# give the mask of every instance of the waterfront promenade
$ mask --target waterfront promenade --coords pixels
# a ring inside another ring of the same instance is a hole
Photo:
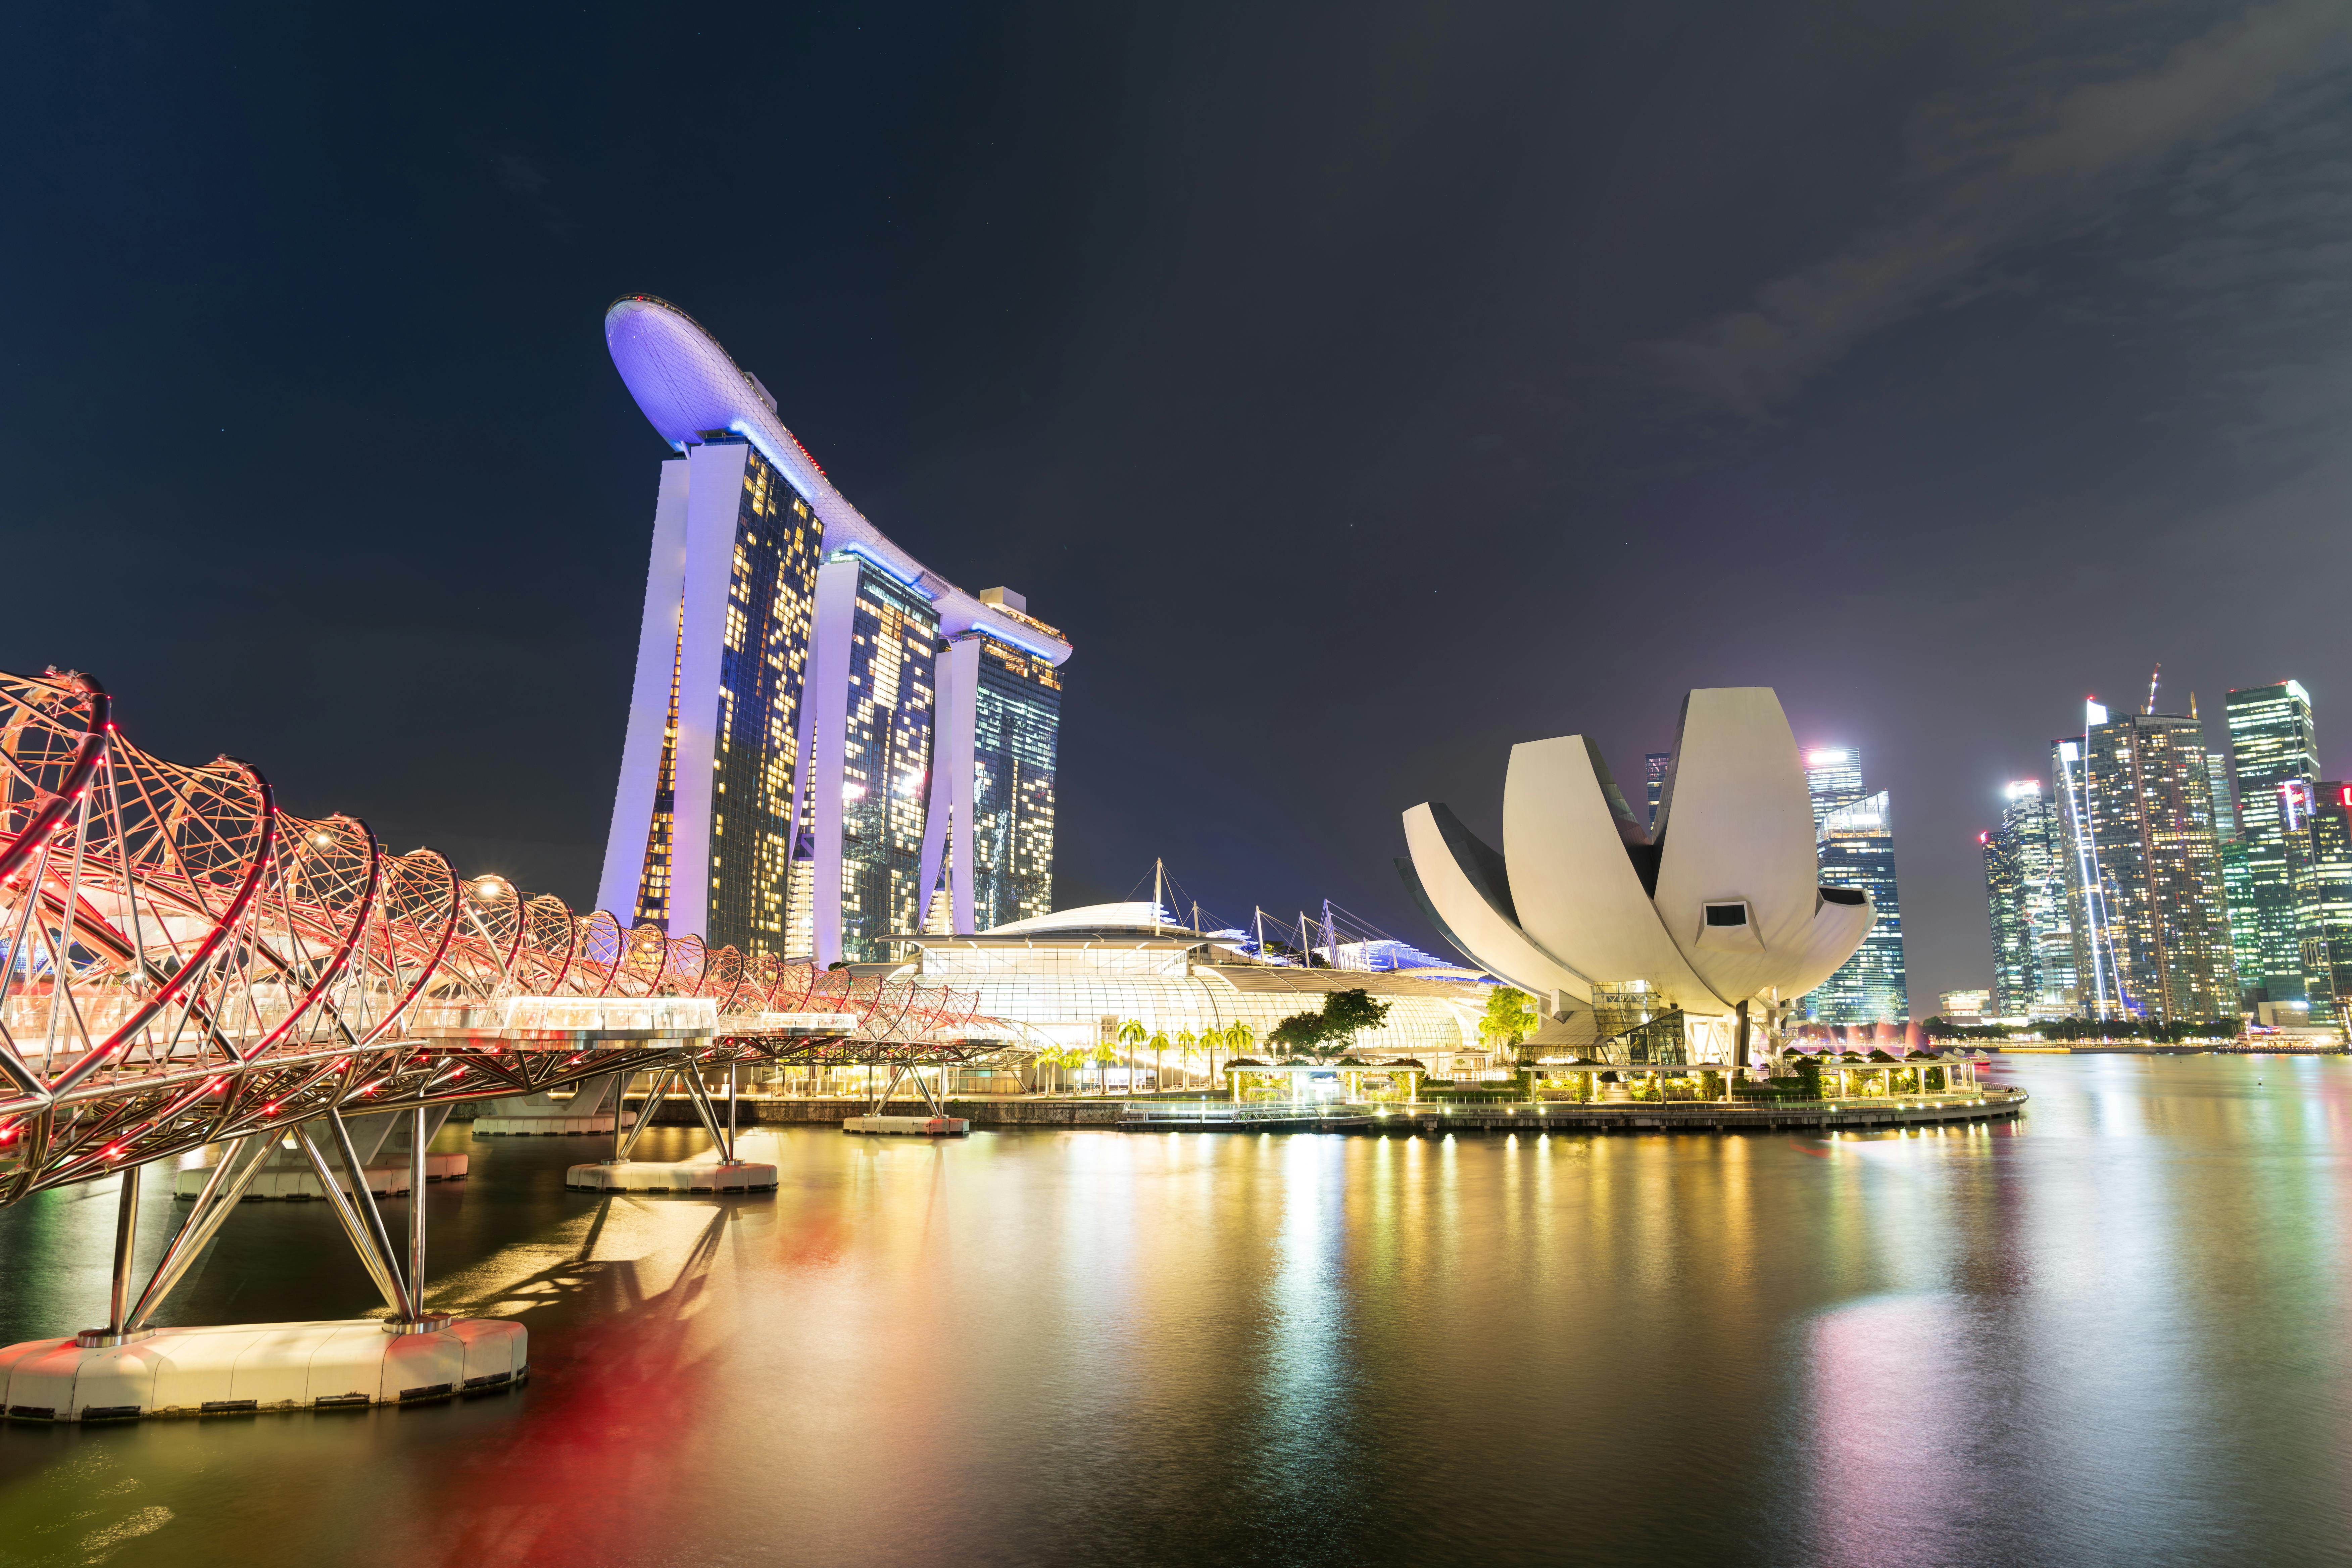
[[[1847,1098],[1823,1100],[1455,1103],[1316,1104],[1202,1099],[1084,1097],[949,1097],[946,1113],[981,1127],[1060,1126],[1161,1131],[1326,1131],[1393,1135],[1559,1131],[1590,1132],[1713,1131],[1920,1127],[2000,1120],[2020,1114],[2030,1097],[2021,1087],[1990,1085],[1965,1092]],[[842,1098],[743,1098],[737,1106],[743,1126],[837,1123],[872,1110],[872,1101]],[[653,1125],[688,1125],[695,1115],[681,1096],[656,1109]],[[926,1102],[912,1098],[889,1101],[885,1114],[928,1115]]]

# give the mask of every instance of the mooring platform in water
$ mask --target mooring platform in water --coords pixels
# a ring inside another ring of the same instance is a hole
[[[528,1375],[528,1332],[519,1321],[478,1319],[432,1320],[445,1326],[394,1332],[380,1319],[162,1328],[109,1345],[85,1345],[75,1338],[27,1342],[0,1349],[0,1406],[16,1421],[91,1422],[173,1415],[206,1416],[420,1403],[509,1388]]]
[[[968,1120],[941,1116],[860,1115],[845,1119],[841,1125],[845,1133],[941,1137],[968,1136],[971,1125]]]

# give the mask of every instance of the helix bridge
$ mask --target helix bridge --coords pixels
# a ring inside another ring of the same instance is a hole
[[[722,947],[530,894],[499,876],[467,877],[430,848],[394,855],[353,816],[299,817],[282,809],[260,769],[227,756],[194,767],[152,756],[121,734],[107,690],[87,675],[52,670],[39,677],[0,673],[0,1203],[123,1173],[114,1308],[106,1329],[80,1335],[83,1349],[131,1335],[170,1287],[171,1256],[138,1297],[127,1279],[140,1165],[218,1144],[222,1158],[173,1254],[197,1249],[268,1153],[292,1145],[307,1152],[397,1321],[440,1324],[423,1310],[423,1202],[415,1202],[406,1271],[361,1178],[346,1119],[409,1111],[420,1194],[427,1106],[530,1097],[604,1078],[616,1089],[651,1071],[645,1121],[666,1084],[679,1086],[730,1163],[733,1131],[715,1116],[704,1076],[750,1064],[887,1066],[892,1086],[924,1065],[1002,1058],[1011,1030],[975,1015],[976,995]],[[355,1191],[332,1179],[314,1132],[331,1132]],[[621,1096],[613,1094],[617,1159]]]

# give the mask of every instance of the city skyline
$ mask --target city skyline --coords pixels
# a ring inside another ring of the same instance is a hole
[[[1115,900],[1161,855],[1200,887],[1303,908],[1328,896],[1400,935],[1433,942],[1388,878],[1396,809],[1423,794],[1490,802],[1511,740],[1572,721],[1600,740],[1629,787],[1689,688],[1757,681],[1780,690],[1801,742],[1858,745],[1898,808],[1913,1008],[1990,977],[1978,833],[2089,690],[2132,708],[2156,660],[2183,691],[2298,679],[2325,708],[2352,688],[2352,658],[2311,637],[2352,585],[2334,541],[2352,476],[2336,437],[2351,295],[2324,258],[2350,218],[2305,195],[2326,163],[2327,48],[2290,47],[2292,7],[2229,17],[2139,9],[2108,26],[1945,7],[1865,39],[1844,15],[1801,6],[1617,14],[1602,47],[1556,7],[1444,16],[1401,79],[1381,40],[1423,37],[1413,14],[1375,5],[1340,55],[1269,16],[1239,51],[1212,18],[1118,16],[1059,35],[990,12],[759,17],[713,77],[653,72],[585,32],[549,29],[530,67],[387,54],[352,15],[292,35],[245,18],[204,29],[137,10],[45,17],[28,51],[62,68],[20,92],[22,223],[68,242],[25,249],[11,410],[12,538],[109,540],[122,562],[109,615],[37,595],[0,632],[8,665],[86,668],[152,706],[163,745],[282,758],[278,788],[592,903],[610,827],[611,739],[626,723],[650,500],[643,417],[614,395],[594,321],[626,289],[688,301],[780,399],[843,489],[919,558],[968,586],[1011,583],[1083,649],[1087,712],[1057,757],[1055,901]],[[676,172],[658,139],[611,131],[595,104],[741,146],[795,145],[806,155],[745,163],[727,224],[647,216]],[[1673,637],[1643,595],[1589,595],[1575,647],[1551,638],[1525,584],[1645,580],[1668,561],[1685,610]],[[1394,742],[1403,714],[1444,709],[1460,742],[1426,757]],[[754,61],[815,57],[833,69],[782,96]],[[2322,718],[2320,776],[2352,779],[2352,730]],[[2226,99],[2190,91],[2206,58],[2242,62]],[[76,63],[127,87],[100,117]],[[1809,631],[1755,637],[1763,601]],[[2151,109],[2114,137],[2099,116],[2124,100]],[[1897,627],[1858,658],[1841,626]],[[1331,637],[1318,608],[1387,636]],[[2263,240],[2215,257],[2197,247],[2221,232]]]
[[[2011,781],[1998,826],[1979,832],[1998,1012],[2008,1018],[2133,1017],[2176,1023],[2249,1017],[2266,1024],[2341,1026],[2352,994],[2352,785],[2321,775],[2317,720],[2309,690],[2294,678],[2226,691],[2215,746],[2192,691],[2185,713],[2158,711],[2158,680],[2138,712],[2117,714],[2094,698],[2084,700],[2082,731],[2049,743],[2053,798],[2044,802],[2041,780]],[[2044,982],[2060,972],[2053,954],[2071,972],[2072,986]],[[2050,910],[2053,882],[2063,884],[2063,910]]]

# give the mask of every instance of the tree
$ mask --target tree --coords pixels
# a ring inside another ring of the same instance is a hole
[[[1320,1011],[1294,1014],[1279,1021],[1265,1036],[1266,1043],[1283,1056],[1311,1056],[1316,1054],[1327,1037],[1324,1016]]]
[[[1121,1023],[1116,1031],[1117,1038],[1129,1048],[1130,1061],[1134,1048],[1146,1042],[1148,1036],[1147,1028],[1139,1020],[1129,1018]]]
[[[1255,1031],[1245,1022],[1237,1020],[1222,1031],[1222,1042],[1232,1055],[1239,1055],[1250,1049],[1256,1041]],[[1209,1075],[1213,1088],[1215,1072],[1213,1050],[1208,1064]]]
[[[1322,1044],[1329,1047],[1328,1056],[1336,1057],[1353,1047],[1360,1032],[1381,1026],[1393,1004],[1373,1001],[1363,988],[1333,992],[1327,995],[1322,1011]]]
[[[1512,987],[1497,985],[1490,993],[1478,1027],[1482,1044],[1507,1048],[1517,1046],[1537,1028],[1538,1023],[1532,997]]]
[[[1180,1067],[1184,1076],[1186,1088],[1190,1089],[1190,1061],[1195,1052],[1204,1047],[1213,1051],[1220,1034],[1218,1029],[1213,1026],[1203,1030],[1195,1037],[1188,1032],[1178,1037],[1180,1050]]]
[[[1099,1095],[1108,1096],[1107,1068],[1118,1056],[1116,1042],[1107,1038],[1097,1043],[1093,1055],[1097,1069],[1097,1089]]]
[[[1192,1054],[1197,1040],[1195,1034],[1188,1028],[1179,1031],[1174,1037],[1174,1042],[1180,1057],[1180,1067]],[[1155,1060],[1155,1089],[1160,1086],[1160,1064],[1156,1056]]]

